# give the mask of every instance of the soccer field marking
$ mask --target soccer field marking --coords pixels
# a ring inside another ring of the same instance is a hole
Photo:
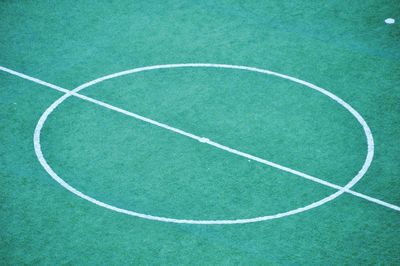
[[[34,137],[35,151],[41,164],[50,175],[59,183],[64,187],[73,193],[97,205],[119,212],[148,219],[166,222],[200,224],[230,224],[255,222],[278,218],[302,212],[326,203],[334,199],[345,192],[389,208],[400,211],[400,207],[360,193],[350,190],[350,187],[360,180],[362,176],[366,171],[368,167],[363,167],[357,176],[358,180],[354,179],[343,187],[331,183],[292,169],[263,159],[228,147],[209,140],[209,139],[197,136],[156,121],[122,109],[97,100],[80,94],[76,92],[94,84],[110,78],[127,74],[151,69],[177,67],[192,67],[205,66],[244,69],[255,69],[259,72],[271,74],[278,76],[289,77],[284,75],[265,70],[240,66],[236,66],[215,64],[176,64],[174,65],[164,65],[140,68],[132,70],[116,73],[84,84],[71,91],[15,71],[4,67],[0,67],[1,70],[20,77],[65,93],[63,96],[56,101],[44,112],[37,125]],[[302,177],[318,183],[338,190],[337,192],[325,198],[304,207],[278,214],[247,219],[227,220],[195,220],[177,219],[154,216],[131,211],[112,206],[97,200],[86,195],[72,187],[68,184],[55,173],[47,163],[42,153],[40,145],[40,131],[48,115],[61,103],[70,96],[74,96],[82,99],[141,120],[192,138],[196,140],[244,157],[282,170]],[[287,79],[300,81],[298,79],[290,77]],[[311,85],[320,88],[302,80],[303,83]],[[369,166],[370,163],[364,164]]]

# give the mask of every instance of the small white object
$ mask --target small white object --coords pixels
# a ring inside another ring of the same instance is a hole
[[[395,23],[395,19],[391,18],[387,18],[386,20],[385,18],[385,23],[388,24],[394,24]]]
[[[210,140],[207,138],[206,138],[203,137],[198,140],[203,143],[208,143]]]

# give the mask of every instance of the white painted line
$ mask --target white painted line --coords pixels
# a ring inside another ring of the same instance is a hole
[[[84,84],[71,91],[1,66],[0,69],[6,72],[48,87],[64,93],[66,93],[51,105],[42,115],[35,129],[34,139],[35,151],[41,164],[45,169],[57,182],[70,191],[82,198],[102,207],[122,213],[147,219],[168,222],[198,224],[229,224],[246,223],[262,221],[279,218],[298,213],[311,209],[324,204],[334,199],[345,192],[375,203],[395,210],[400,211],[400,207],[360,193],[350,190],[353,185],[360,180],[367,170],[372,159],[373,151],[373,145],[372,136],[368,127],[363,119],[355,110],[342,100],[336,96],[325,90],[307,82],[271,71],[248,67],[217,64],[171,64],[132,69],[107,76]],[[247,219],[227,220],[197,220],[177,219],[161,217],[138,213],[113,206],[94,199],[77,190],[68,184],[54,172],[45,159],[41,150],[40,139],[40,133],[45,121],[50,113],[60,104],[71,95],[140,120],[180,134],[229,152],[290,173],[338,190],[337,192],[325,198],[304,207],[278,214]],[[172,68],[174,67],[219,67],[226,68],[241,69],[279,76],[302,84],[319,91],[338,102],[351,112],[363,126],[366,133],[369,145],[366,162],[355,178],[344,187],[339,186],[334,184],[287,167],[278,164],[228,147],[212,141],[207,138],[201,137],[139,115],[97,100],[77,93],[80,90],[97,83],[111,78],[142,71],[163,68]]]
[[[400,211],[400,207],[393,204],[388,203],[383,201],[366,195],[356,192],[352,190],[347,190],[345,191],[353,195],[377,204],[384,206],[388,208],[390,208],[397,211]]]
[[[132,112],[127,111],[123,109],[119,108],[98,100],[73,92],[69,93],[74,96],[93,103],[106,108],[126,115],[134,118],[154,125],[174,132],[199,141],[201,142],[202,138],[192,134],[176,128],[170,126],[156,121]]]
[[[196,140],[202,143],[208,144],[215,147],[226,151],[249,159],[281,170],[310,180],[335,189],[342,189],[342,187],[309,175],[275,163],[255,156],[223,145],[212,141],[207,138],[201,137],[198,136],[159,122],[129,111],[119,108],[98,100],[92,98],[81,94],[69,91],[68,95],[71,95],[81,99],[120,113],[134,118],[154,125],[174,132],[182,135]]]
[[[15,71],[4,67],[2,66],[0,66],[0,70],[8,73],[22,78],[47,87],[54,89],[61,92],[67,93],[71,92],[69,90],[65,89],[47,82],[41,80],[36,78],[32,77],[26,75]]]

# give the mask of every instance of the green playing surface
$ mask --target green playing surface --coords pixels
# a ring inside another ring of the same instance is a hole
[[[1,1],[0,6],[0,141],[0,265],[38,264],[43,265],[199,264],[288,265],[347,265],[400,265],[400,116],[400,4],[396,1],[329,1],[318,3],[303,1],[170,1]],[[189,63],[207,63],[254,67],[279,73],[303,80],[303,84],[280,77],[246,70],[217,67],[187,67],[155,69],[112,78],[92,85],[66,99],[49,115],[41,130],[40,143],[44,158],[38,158],[38,147],[34,148],[34,132],[40,118],[49,106],[66,93],[54,89],[72,90],[89,81],[114,73],[146,66]],[[357,176],[368,156],[368,142],[361,122],[337,101],[312,88],[303,85],[308,82],[328,91],[354,108],[369,126],[374,142],[374,157],[365,175],[348,191],[313,208],[306,207],[339,191]],[[236,224],[207,224],[261,217],[274,218]],[[67,187],[90,197],[89,201],[68,191]],[[393,25],[383,22],[390,17],[397,19]],[[56,175],[64,180],[64,187],[55,181]],[[117,208],[130,211],[132,215],[116,212]],[[29,76],[56,85],[42,84]],[[42,166],[44,159],[54,172]],[[152,215],[145,220],[136,215]],[[295,209],[297,213],[280,217]],[[277,167],[259,160],[277,163]]]

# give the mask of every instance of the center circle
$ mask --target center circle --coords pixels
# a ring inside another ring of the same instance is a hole
[[[308,82],[289,76],[275,72],[258,68],[252,67],[234,65],[218,64],[194,63],[186,64],[172,64],[158,65],[136,68],[108,75],[83,84],[59,98],[47,108],[40,118],[36,126],[34,133],[34,144],[35,152],[40,163],[49,175],[62,186],[71,192],[80,197],[99,206],[121,213],[146,219],[164,222],[194,224],[234,224],[249,223],[281,218],[306,211],[322,205],[336,198],[354,186],[366,173],[372,161],[374,152],[374,144],[372,134],[370,128],[360,114],[347,103],[332,93],[322,88]],[[51,167],[47,162],[43,154],[40,141],[41,139],[41,131],[49,115],[63,102],[71,96],[79,97],[86,100],[99,104],[97,101],[76,93],[88,87],[106,80],[135,73],[159,69],[167,69],[169,68],[215,68],[234,69],[259,73],[274,76],[294,82],[310,88],[323,94],[342,106],[353,115],[363,128],[367,141],[367,154],[363,166],[353,178],[344,186],[339,189],[334,193],[324,198],[303,207],[271,215],[243,219],[217,220],[204,220],[178,219],[166,217],[155,216],[117,207],[98,200],[83,193],[70,185],[61,178]]]

